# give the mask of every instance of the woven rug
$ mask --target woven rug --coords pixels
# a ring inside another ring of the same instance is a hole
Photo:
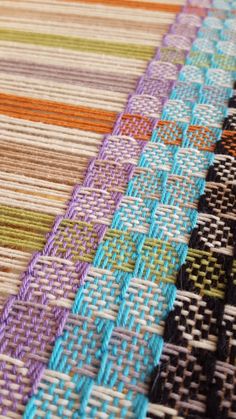
[[[0,5],[0,342],[0,418],[53,418],[219,419],[236,418],[236,157],[236,98],[234,91],[236,76],[236,0],[5,0],[1,0]]]

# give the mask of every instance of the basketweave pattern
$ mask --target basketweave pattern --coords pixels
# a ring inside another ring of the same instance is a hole
[[[168,33],[164,38],[163,44],[166,46],[170,47],[174,47],[180,49],[182,49],[188,51],[191,47],[192,42],[191,35],[190,36],[187,32],[184,36],[174,33]]]
[[[164,347],[159,369],[154,373],[159,376],[158,384],[152,389],[150,397],[152,401],[161,406],[169,404],[165,413],[165,419],[177,416],[184,417],[204,417],[206,409],[205,405],[207,402],[207,395],[210,391],[209,380],[209,375],[211,375],[213,369],[211,352],[203,349],[194,348],[190,349],[167,343]]]
[[[186,64],[191,66],[194,67],[198,67],[201,69],[205,69],[205,70],[211,66],[212,60],[212,54],[206,53],[207,52],[195,51],[190,51],[190,53],[188,55],[186,62]],[[198,76],[198,77],[202,77],[201,72],[200,72]]]
[[[31,345],[24,348],[26,339],[23,335],[18,338],[23,345],[15,356],[18,361],[12,369],[11,359],[2,357],[9,375],[3,378],[7,389],[16,382],[16,370],[21,368],[26,378],[17,380],[17,385],[22,383],[20,404],[28,401],[30,388],[34,388],[34,394],[28,402],[24,417],[134,417],[143,418],[149,414],[149,407],[148,388],[152,405],[159,404],[165,417],[194,414],[204,415],[206,411],[211,415],[209,390],[214,376],[218,383],[210,394],[217,400],[217,412],[235,413],[234,404],[225,402],[222,388],[227,383],[230,387],[230,402],[234,400],[233,365],[219,377],[219,362],[232,362],[235,353],[232,305],[235,292],[234,266],[230,255],[226,258],[214,251],[187,247],[192,231],[196,225],[199,198],[206,192],[200,203],[200,207],[209,206],[207,194],[212,182],[204,186],[208,167],[213,164],[212,152],[221,134],[218,120],[225,118],[225,108],[202,103],[200,93],[198,106],[205,111],[212,109],[211,118],[217,108],[217,120],[206,129],[203,119],[194,114],[195,108],[185,104],[185,97],[180,98],[175,118],[157,122],[156,118],[142,114],[145,101],[136,106],[134,113],[129,108],[119,116],[110,139],[105,139],[98,158],[91,162],[82,188],[75,188],[65,217],[57,219],[43,253],[36,255],[26,273],[18,297],[24,309],[26,303],[33,305],[32,317],[25,319],[24,314],[16,314],[23,320],[30,337],[40,330],[39,338],[43,336],[42,355],[35,363],[31,362],[35,347]],[[186,36],[179,35],[173,28],[163,40],[163,45],[147,69],[146,77],[184,82],[232,89],[234,76],[233,71],[213,67],[202,71],[201,67],[186,64],[180,76],[180,60],[192,46],[194,30],[190,29]],[[202,24],[220,30],[224,24],[221,17],[202,18],[207,12],[198,8],[196,14],[182,13],[176,17],[176,23],[199,28]],[[14,304],[20,304],[13,299],[2,309],[3,336],[14,341],[3,340],[14,352],[15,346],[14,336],[8,333],[14,331]],[[6,404],[10,393],[8,389],[4,394],[5,407],[1,414],[23,410],[16,397]],[[228,353],[223,360],[215,360],[215,346],[219,351],[226,336]],[[176,341],[163,345],[169,325],[176,328]],[[121,146],[116,149],[114,136],[125,139],[127,147]],[[161,56],[172,53],[172,62],[165,62]],[[137,141],[137,147],[129,147],[129,137]],[[230,204],[224,214],[231,218],[233,213]],[[93,196],[97,207],[92,217],[91,210]],[[136,91],[134,95],[144,99],[145,94]],[[183,309],[173,318],[177,306]],[[229,284],[232,292],[227,296],[226,288]],[[152,140],[145,148],[142,142]],[[54,337],[47,342],[47,333]],[[54,343],[53,350],[48,364],[48,357]],[[196,315],[196,323],[189,322]],[[110,207],[114,215],[111,222]],[[156,365],[160,370],[156,378]],[[190,314],[186,322],[186,310]],[[186,339],[192,344],[186,347]]]
[[[113,131],[113,135],[125,135],[130,136],[138,140],[145,141],[149,141],[153,130],[157,122],[155,118],[151,118],[137,114],[136,115],[132,114],[127,114],[123,113],[118,117],[117,122],[115,126]]]
[[[159,78],[163,78],[169,80],[176,80],[178,76],[179,69],[179,65],[168,62],[154,60],[150,62],[148,69],[148,74],[152,77]]]
[[[232,89],[227,89],[220,87],[217,88],[212,86],[203,86],[201,89],[201,95],[200,97],[201,103],[207,103],[215,105],[220,105],[224,104],[227,105],[229,99],[232,95],[233,93]]]
[[[137,165],[139,157],[144,147],[145,143],[144,141],[140,141],[128,136],[117,136],[108,136],[104,141],[101,148],[99,153],[98,158],[102,160],[115,161],[121,163],[129,163]]]
[[[196,27],[192,25],[188,25],[179,23],[174,23],[176,24],[171,25],[170,31],[177,35],[182,35],[183,33],[189,38],[196,38],[197,32],[198,32]]]
[[[156,97],[148,95],[139,95],[135,94],[130,97],[126,108],[126,112],[132,114],[140,114],[146,116],[157,118],[160,116],[163,106],[164,102],[164,98]]]
[[[220,39],[221,35],[221,33],[219,29],[215,28],[201,27],[199,31],[198,32],[198,37],[200,38],[211,39],[213,41],[218,41]]]
[[[170,98],[173,99],[180,99],[194,102],[198,100],[199,96],[199,85],[197,84],[182,82],[177,81],[174,86],[174,89],[172,90]]]
[[[224,29],[222,32],[222,40],[223,38],[226,42],[227,41],[235,42],[235,31],[228,29]]]
[[[214,68],[220,69],[221,68],[222,70],[235,72],[236,70],[235,56],[227,56],[220,54],[214,54],[212,58],[212,64]]]
[[[195,51],[199,51],[211,54],[214,53],[214,43],[213,41],[206,38],[198,38],[194,41],[193,46],[193,50]]]
[[[158,60],[171,63],[174,64],[184,64],[186,59],[186,52],[183,50],[177,49],[173,47],[161,47],[159,48],[158,49],[155,58],[157,60]]]
[[[169,80],[164,79],[159,79],[154,76],[154,77],[143,76],[140,79],[136,90],[137,94],[148,95],[159,98],[162,97],[168,97],[171,91],[173,83]]]
[[[185,263],[181,267],[176,280],[177,291],[174,307],[166,319],[163,336],[164,346],[160,362],[154,370],[150,386],[150,400],[149,417],[158,418],[158,412],[163,412],[165,418],[184,417],[233,418],[236,413],[236,351],[233,339],[235,335],[236,277],[235,249],[236,241],[235,187],[234,122],[233,118],[234,112],[230,112],[223,125],[225,131],[215,131],[214,124],[212,135],[203,145],[204,149],[210,149],[216,152],[214,161],[209,166],[204,193],[199,202],[197,223],[192,231]],[[225,112],[218,107],[216,95],[206,90],[214,86],[222,100],[218,102],[220,106],[227,101],[232,94],[233,83],[228,85],[233,69],[224,67],[225,61],[219,59],[218,63],[222,63],[222,71],[215,72],[216,65],[220,47],[223,60],[226,52],[226,61],[233,54],[233,47],[220,41],[216,45],[212,57],[208,56],[213,68],[201,72],[205,85],[200,91],[200,104],[217,105],[221,119]],[[217,38],[221,38],[221,29],[224,24],[218,17],[205,18],[204,25],[217,31]],[[196,73],[195,80],[190,71],[181,70],[181,80],[185,83],[190,82],[185,74],[190,76],[195,83],[198,77]],[[191,146],[188,138],[196,131],[191,127],[188,132],[184,131],[186,145]],[[196,61],[189,63],[196,65],[198,57],[190,52],[189,56]],[[198,125],[205,124],[198,113]],[[234,107],[234,101],[230,98],[228,105]],[[201,106],[197,105],[194,111],[202,110]],[[194,46],[201,45],[197,40]],[[222,80],[218,78],[222,73]],[[203,114],[204,119],[208,116]]]

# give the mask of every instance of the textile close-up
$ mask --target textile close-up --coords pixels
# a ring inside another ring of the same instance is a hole
[[[236,80],[236,0],[0,0],[0,418],[49,419],[63,418],[84,419],[236,419]]]

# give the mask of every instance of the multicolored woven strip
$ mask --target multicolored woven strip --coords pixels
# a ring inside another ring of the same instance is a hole
[[[0,261],[2,265],[0,280],[1,313],[0,318],[0,416],[12,418],[110,418],[219,419],[236,418],[236,182],[236,98],[234,94],[236,75],[236,0],[190,0],[184,5],[134,0],[53,0],[12,2],[2,0],[0,23],[0,51],[8,51],[0,64],[0,77],[3,82],[0,122],[4,138],[0,139],[3,152],[1,175],[7,191],[3,193],[1,223]],[[27,267],[27,252],[34,253]]]

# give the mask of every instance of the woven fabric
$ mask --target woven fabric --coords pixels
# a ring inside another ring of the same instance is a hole
[[[1,122],[10,139],[10,146],[3,140],[4,164],[13,167],[15,143],[22,144],[15,170],[6,179],[11,195],[6,194],[2,203],[2,242],[3,278],[1,292],[0,379],[0,415],[4,417],[45,418],[67,417],[78,418],[232,418],[236,416],[235,311],[236,296],[235,231],[235,107],[234,86],[236,63],[234,40],[236,7],[234,0],[191,0],[182,8],[164,2],[97,0],[81,1],[52,1],[53,14],[34,2],[6,3],[2,7],[5,14],[0,31],[1,49],[13,48],[0,65],[4,88],[1,94]],[[33,206],[26,210],[22,202],[30,202],[36,196]],[[33,47],[37,48],[39,59],[31,58]],[[27,254],[37,250],[27,267]],[[19,133],[19,140],[12,140],[12,132]],[[63,15],[68,23],[61,25]],[[32,84],[27,83],[26,70]],[[48,63],[51,52],[54,62]],[[19,94],[21,85],[25,95]],[[37,147],[37,158],[32,157]]]

